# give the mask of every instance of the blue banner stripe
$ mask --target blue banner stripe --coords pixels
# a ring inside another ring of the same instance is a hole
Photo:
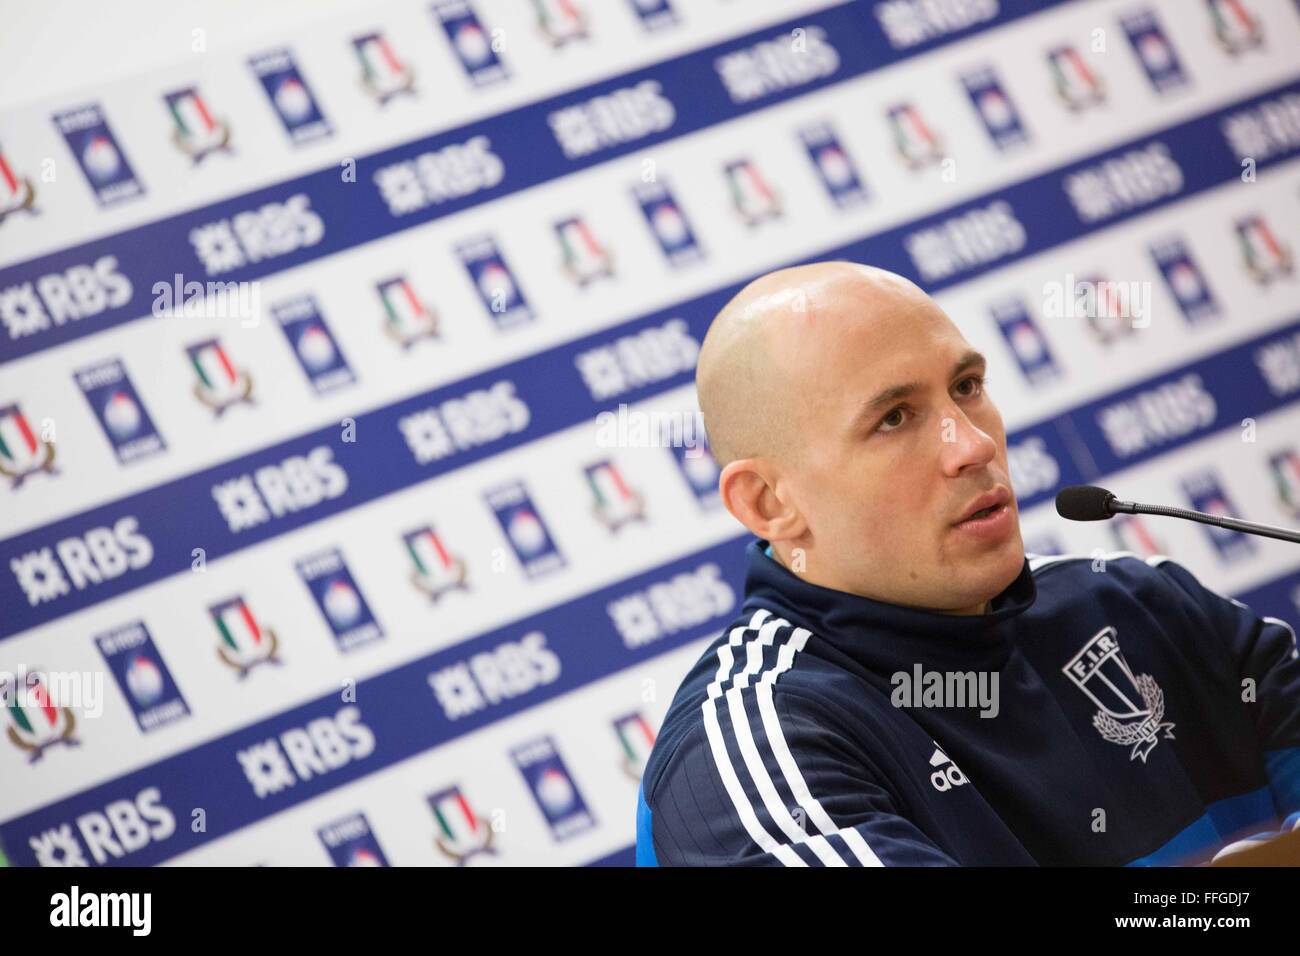
[[[155,282],[170,284],[177,273],[189,280],[250,281],[370,242],[625,155],[865,74],[1056,5],[1064,0],[1002,0],[999,12],[986,21],[901,50],[894,49],[877,26],[870,1],[856,1],[790,21],[460,127],[356,159],[356,182],[344,182],[339,165],[0,270],[0,292],[25,286],[38,290],[38,279],[114,256],[119,274],[131,285],[131,295],[90,316],[59,322],[33,334],[0,339],[0,364],[126,322],[150,316]],[[311,243],[212,275],[195,252],[194,230],[231,221],[237,214],[288,201],[303,196],[323,230]],[[642,83],[657,84],[658,95],[675,106],[668,127],[576,156],[566,156],[550,125],[552,113]],[[794,28],[822,31],[839,59],[830,72],[738,102],[732,100],[714,68],[718,57],[770,38],[787,39]],[[375,173],[427,154],[478,156],[477,149],[463,149],[483,136],[493,160],[473,175],[457,173],[480,182],[456,185],[464,194],[440,196],[420,207],[394,215],[375,181]]]
[[[632,867],[636,865],[636,845],[630,845],[591,862],[585,865],[593,867]]]
[[[336,691],[0,825],[0,839],[16,865],[34,865],[37,861],[29,837],[155,787],[161,791],[159,801],[177,814],[179,823],[171,836],[130,854],[129,865],[151,865],[350,782],[707,635],[725,626],[734,614],[743,592],[743,549],[739,539],[733,538],[564,604],[529,616],[356,684],[355,704],[342,703]],[[733,600],[707,621],[628,649],[607,611],[610,601],[709,565],[716,567],[719,581],[732,591]],[[285,733],[321,720],[344,724],[339,714],[351,708],[373,738],[373,746],[362,756],[307,780],[296,774],[281,790],[258,797],[244,775],[239,754],[269,744],[275,757],[285,759],[277,743]],[[462,667],[478,654],[490,653],[509,641],[519,647],[527,634],[544,634],[546,652],[554,656],[557,666],[538,667],[538,686],[467,712],[449,715],[439,704],[429,679],[434,673]],[[206,813],[206,832],[194,833],[188,825],[191,809],[202,807]]]
[[[573,370],[573,356],[591,346],[589,341],[530,357],[450,387],[358,417],[357,430],[368,435],[363,462],[357,444],[342,441],[338,429],[323,429],[237,461],[220,465],[0,542],[0,560],[6,567],[93,527],[111,528],[124,519],[139,520],[137,532],[150,540],[153,555],[146,566],[83,587],[55,600],[31,605],[15,573],[0,579],[0,600],[9,611],[0,622],[0,640],[192,567],[192,548],[201,543],[209,560],[224,556],[505,450],[585,421],[593,421],[602,407],[586,394]],[[1276,395],[1265,386],[1253,356],[1263,347],[1288,340],[1300,332],[1300,318],[1283,328],[1063,413],[1054,419],[1008,434],[1009,449],[1038,440],[1059,465],[1056,484],[1021,495],[1022,508],[1047,500],[1060,486],[1096,480],[1102,474],[1145,461],[1234,425],[1246,415],[1259,416],[1295,404],[1295,397]],[[399,422],[406,416],[476,388],[484,388],[507,381],[532,410],[529,428],[420,466],[402,443]],[[348,474],[346,493],[233,532],[214,501],[213,489],[295,456],[302,461],[328,454]],[[1124,458],[1108,448],[1098,421],[1100,411],[1164,383],[1184,380],[1195,375],[1216,398],[1214,418],[1176,435],[1167,435]],[[167,525],[168,503],[179,500],[208,503],[189,512],[184,535],[178,535]],[[1062,435],[1070,432],[1089,436],[1093,465],[1074,454]],[[692,333],[701,337],[711,311],[696,310]],[[661,384],[669,389],[690,382],[689,373],[683,371]],[[648,385],[623,396],[629,403],[648,397]],[[662,317],[634,325],[639,330]]]
[[[495,722],[716,632],[734,617],[735,603],[701,624],[632,649],[627,648],[611,622],[607,608],[610,600],[713,564],[738,603],[743,592],[744,568],[743,545],[751,536],[743,535],[479,636],[358,683],[354,705],[343,704],[337,691],[0,824],[0,841],[16,866],[38,863],[29,840],[103,811],[113,801],[135,801],[151,790],[150,804],[167,806],[180,820],[173,833],[129,854],[129,861],[107,857],[101,864],[152,865]],[[526,631],[545,634],[546,649],[559,659],[558,675],[550,682],[452,719],[437,705],[429,680],[431,673],[442,672],[511,641],[517,642]],[[277,742],[315,721],[335,721],[350,707],[373,736],[373,746],[361,757],[306,780],[297,777],[276,792],[257,797],[241,770],[240,754],[263,744],[283,759]],[[1254,794],[1217,808],[1147,860],[1208,846],[1211,833],[1228,832],[1259,820]],[[1300,583],[1298,571],[1237,597],[1258,611]],[[190,811],[201,806],[206,812],[206,832],[195,833],[186,825]],[[214,768],[227,768],[215,777]]]
[[[621,337],[678,320],[695,341],[701,341],[714,314],[743,282],[678,305],[356,417],[357,432],[368,436],[364,446],[343,442],[337,428],[324,428],[1,541],[0,562],[11,568],[10,561],[95,527],[111,527],[124,516],[164,515],[170,500],[213,502],[213,488],[289,459],[326,458],[346,472],[347,492],[239,531],[231,531],[215,506],[192,512],[184,541],[149,526],[139,529],[153,544],[153,558],[145,567],[76,590],[54,601],[31,605],[13,575],[0,579],[0,600],[10,611],[0,623],[0,639],[189,568],[192,548],[200,541],[210,558],[225,555],[587,420],[615,403],[594,398],[575,371],[575,356]],[[1253,350],[1294,332],[1295,322],[1281,330],[1116,393],[1009,436],[1010,444],[1036,438],[1062,466],[1058,485],[1025,495],[1026,507],[1042,500],[1061,484],[1093,480],[1101,473],[1128,466],[1210,434],[1224,423],[1282,408],[1291,398],[1271,391],[1252,359]],[[972,264],[953,276],[924,283],[938,289],[1078,237],[1135,212],[1086,224],[1072,212],[1061,183],[1068,174],[1147,143],[1169,143],[1175,156],[1191,156],[1181,192],[1151,201],[1145,212],[1235,179],[1237,166],[1219,130],[1225,115],[1300,88],[1290,84],[1117,148],[933,216],[812,257],[870,262],[925,282],[906,254],[909,237],[995,202],[1035,210],[1036,231],[1027,235],[1023,247],[993,262]],[[417,463],[402,441],[401,420],[469,392],[495,388],[508,390],[529,409],[527,426],[422,465]],[[1196,375],[1217,398],[1214,421],[1125,454],[1115,451],[1096,418],[1099,410],[1153,386]],[[653,384],[632,388],[616,397],[629,404],[692,381],[692,370],[685,370]],[[1298,151],[1294,148],[1271,159],[1276,163]]]

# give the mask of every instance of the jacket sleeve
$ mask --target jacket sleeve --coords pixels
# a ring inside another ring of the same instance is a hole
[[[644,783],[638,802],[638,865],[737,866],[826,866],[957,865],[951,858],[899,813],[887,792],[874,780],[848,740],[798,697],[776,695],[762,686],[710,700],[704,707],[704,720],[682,739],[653,785]]]
[[[1165,574],[1199,609],[1210,622],[1213,634],[1227,643],[1244,690],[1253,682],[1253,702],[1249,703],[1264,757],[1272,794],[1280,818],[1294,825],[1290,818],[1300,812],[1300,661],[1294,629],[1282,619],[1258,615],[1245,604],[1205,587],[1190,571],[1170,559],[1162,557],[1148,561]]]

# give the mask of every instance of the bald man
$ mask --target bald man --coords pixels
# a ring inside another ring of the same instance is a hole
[[[985,388],[986,361],[926,292],[900,276],[853,262],[826,262],[779,270],[747,284],[715,317],[700,351],[696,385],[726,508],[757,538],[747,545],[744,605],[733,623],[712,642],[681,684],[667,712],[637,793],[638,865],[980,865],[1197,863],[1300,823],[1300,663],[1291,626],[1206,589],[1187,570],[1166,558],[1025,555],[1009,473],[1004,422]]]

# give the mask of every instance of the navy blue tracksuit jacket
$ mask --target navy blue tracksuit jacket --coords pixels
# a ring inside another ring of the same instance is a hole
[[[1204,588],[1189,571],[1169,559],[1110,553],[1096,571],[1091,557],[1027,557],[1020,574],[982,616],[956,616],[906,608],[811,584],[781,566],[759,539],[748,543],[745,598],[740,615],[706,650],[679,687],[662,725],[637,794],[638,865],[1162,865],[1204,863],[1229,844],[1300,824],[1300,660],[1292,627]],[[996,674],[996,708],[975,702],[977,681],[992,689]],[[947,697],[919,698],[920,688],[951,687]]]

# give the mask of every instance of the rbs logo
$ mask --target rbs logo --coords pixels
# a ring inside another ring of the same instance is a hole
[[[44,547],[11,559],[10,566],[31,606],[56,599],[71,592],[73,586],[78,591],[116,578],[130,570],[138,570],[148,565],[153,559],[153,548],[149,539],[140,533],[138,520],[133,516],[123,516],[110,527],[93,527],[81,533],[58,541],[53,548]]]
[[[131,299],[134,290],[129,280],[119,270],[116,256],[103,256],[91,264],[77,264],[62,271],[42,275],[33,282],[28,281],[0,290],[0,321],[9,331],[11,338],[32,334],[75,320],[95,316],[109,309],[125,306]]]
[[[28,841],[40,866],[87,866],[86,849],[98,866],[121,859],[150,845],[170,838],[175,831],[175,816],[161,801],[160,789],[149,787],[139,792],[134,799],[120,799],[107,804],[102,811],[94,810],[77,817],[76,826],[80,842],[69,824],[63,824],[32,837]]]

